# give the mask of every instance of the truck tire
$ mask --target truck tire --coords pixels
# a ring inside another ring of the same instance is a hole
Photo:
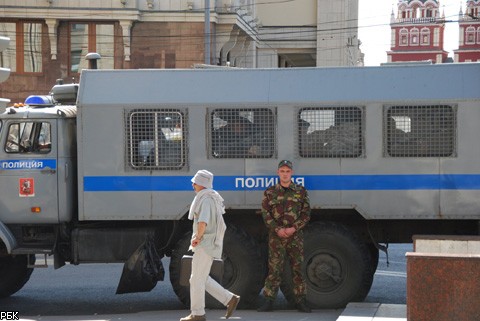
[[[224,262],[224,271],[222,285],[231,292],[241,296],[239,307],[247,307],[257,299],[260,291],[263,286],[263,282],[266,270],[265,261],[260,252],[260,248],[253,238],[244,231],[239,228],[232,225],[228,225],[224,239],[224,244],[222,258]],[[187,254],[191,237],[191,233],[184,236],[177,244],[172,253],[169,269],[170,273],[170,279],[173,289],[180,301],[188,307],[190,304],[190,298],[189,287],[181,286],[179,282],[181,259],[183,255]],[[223,304],[217,301],[207,293],[206,298],[206,307],[211,308],[224,308]]]
[[[8,256],[0,257],[0,298],[4,298],[9,296],[15,293],[21,289],[26,283],[29,279],[33,271],[33,268],[28,268],[28,261],[26,255],[21,255],[19,256]],[[30,259],[30,264],[34,265],[35,261],[35,256],[31,254]]]
[[[353,232],[340,224],[325,222],[315,222],[306,227],[304,234],[304,263],[303,270],[307,287],[307,304],[313,308],[325,308],[332,309],[343,308],[351,301],[363,301],[367,295],[373,282],[373,265],[370,250],[365,243],[359,240]],[[282,280],[281,289],[286,298],[292,305],[295,301],[293,290],[292,274],[288,261],[286,263]]]

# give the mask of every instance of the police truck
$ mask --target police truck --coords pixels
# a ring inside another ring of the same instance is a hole
[[[304,273],[307,285],[307,303],[314,308],[340,308],[352,301],[363,301],[370,290],[379,259],[379,250],[392,243],[410,243],[414,234],[480,235],[480,125],[480,63],[454,63],[434,65],[268,69],[223,68],[162,70],[83,70],[79,83],[57,83],[47,95],[30,95],[22,107],[7,107],[0,120],[0,297],[12,296],[27,282],[33,270],[47,262],[36,258],[52,256],[55,269],[67,264],[126,262],[147,239],[152,239],[159,257],[168,257],[171,285],[181,301],[188,305],[189,289],[179,283],[182,256],[187,253],[191,235],[191,222],[186,217],[194,194],[190,179],[198,169],[206,169],[214,173],[214,187],[225,199],[227,228],[223,256],[224,263],[223,286],[242,296],[243,307],[251,307],[258,297],[266,275],[267,233],[260,213],[263,191],[277,182],[277,163],[283,159],[292,160],[294,168],[293,181],[306,187],[311,202],[311,220],[305,229]],[[294,300],[291,272],[286,265],[281,289],[287,299]]]

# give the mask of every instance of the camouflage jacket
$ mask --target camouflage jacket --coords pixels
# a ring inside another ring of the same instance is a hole
[[[262,217],[269,231],[276,231],[280,228],[294,227],[298,231],[302,229],[307,224],[310,219],[310,205],[307,191],[303,186],[295,184],[292,182],[288,188],[284,188],[279,183],[265,190],[262,202]]]

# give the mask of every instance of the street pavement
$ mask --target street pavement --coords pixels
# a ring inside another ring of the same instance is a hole
[[[295,310],[278,310],[271,312],[258,312],[254,310],[237,310],[229,320],[256,321],[406,321],[406,306],[402,304],[357,303],[349,303],[345,309],[331,310],[313,310],[312,313],[302,313]],[[187,310],[164,310],[160,311],[153,311],[125,314],[100,315],[50,316],[21,316],[19,320],[26,321],[161,321],[178,321],[181,317],[185,317],[190,312]],[[207,310],[207,320],[225,320],[225,310]]]

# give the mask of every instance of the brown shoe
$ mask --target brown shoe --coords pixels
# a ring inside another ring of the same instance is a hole
[[[180,319],[180,321],[206,321],[206,319],[205,315],[193,315],[191,314],[186,317]]]
[[[230,300],[227,305],[227,310],[225,316],[226,319],[228,319],[233,313],[235,311],[240,300],[240,296],[234,294],[232,298]]]

